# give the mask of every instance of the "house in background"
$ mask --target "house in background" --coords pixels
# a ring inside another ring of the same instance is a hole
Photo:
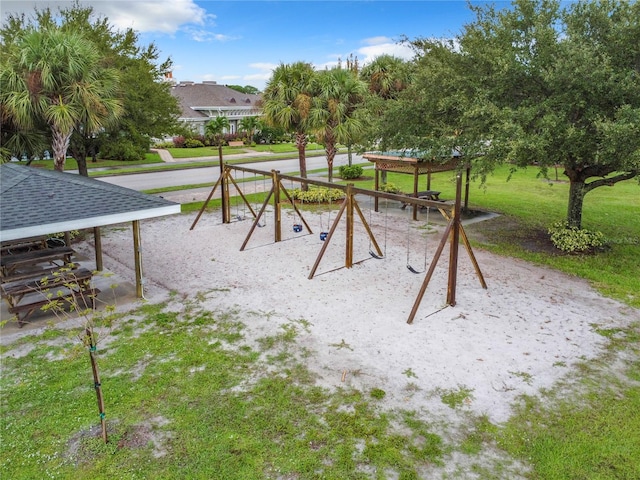
[[[260,95],[246,94],[218,84],[214,81],[205,81],[201,83],[182,81],[171,88],[172,95],[178,99],[182,112],[179,120],[185,123],[195,132],[204,135],[204,126],[210,120],[218,116],[226,116],[230,125],[228,133],[237,133],[240,121],[246,117],[259,116],[263,113],[259,105]]]

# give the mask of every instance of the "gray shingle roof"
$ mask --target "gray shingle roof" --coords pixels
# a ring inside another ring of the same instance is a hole
[[[5,241],[78,229],[87,228],[162,216],[180,212],[180,205],[161,198],[74,174],[51,171],[8,163],[0,165],[0,240]]]
[[[248,94],[242,93],[223,85],[211,84],[199,84],[186,82],[179,84],[171,88],[171,93],[179,100],[182,111],[181,118],[202,118],[208,116],[190,107],[205,107],[213,109],[220,107],[251,107],[256,108],[257,102],[261,99],[261,95]]]

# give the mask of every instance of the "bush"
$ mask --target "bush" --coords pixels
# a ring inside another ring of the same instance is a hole
[[[335,189],[330,189],[323,187],[318,187],[311,185],[308,191],[303,191],[299,189],[295,189],[289,192],[291,196],[294,200],[299,200],[305,203],[329,203],[344,198],[344,194],[341,190]]]
[[[177,137],[173,137],[172,141],[175,148],[184,148],[186,139],[185,138],[184,136],[175,136]]]
[[[197,139],[187,139],[186,141],[185,139],[184,147],[189,148],[197,148],[204,147],[204,143],[201,141]]]
[[[357,165],[347,166],[349,165],[344,165],[339,167],[339,174],[341,178],[345,180],[358,178],[362,176],[363,170],[362,166]]]
[[[137,145],[130,141],[125,139],[121,139],[116,142],[102,142],[99,153],[99,158],[103,159],[125,161],[132,161],[141,160],[145,158],[147,150],[139,145]]]
[[[552,242],[556,248],[568,253],[590,253],[604,245],[604,235],[598,231],[591,231],[574,227],[569,227],[567,221],[561,221],[553,224],[548,230]]]
[[[154,145],[154,148],[161,149],[175,148],[173,147],[175,146],[173,142],[159,142]]]
[[[402,192],[399,186],[396,185],[390,182],[382,185],[379,189],[380,191],[388,193],[398,194]]]

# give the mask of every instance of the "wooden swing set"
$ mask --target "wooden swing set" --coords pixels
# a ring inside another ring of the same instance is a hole
[[[447,242],[450,244],[447,294],[446,305],[453,307],[456,303],[456,294],[459,248],[461,240],[471,260],[481,285],[485,290],[487,286],[461,222],[462,175],[458,173],[456,179],[456,197],[453,203],[410,197],[403,195],[357,188],[352,184],[343,185],[312,179],[286,175],[274,170],[270,172],[238,166],[224,165],[222,172],[190,228],[194,229],[218,187],[222,187],[222,223],[231,223],[230,184],[234,186],[240,197],[254,218],[252,225],[240,249],[244,251],[256,228],[261,226],[260,221],[269,205],[273,204],[274,218],[274,242],[282,242],[282,205],[284,197],[290,203],[301,223],[309,234],[313,233],[298,206],[284,185],[283,180],[303,184],[341,190],[344,194],[344,199],[328,231],[324,233],[323,244],[308,277],[313,278],[332,239],[343,216],[346,216],[346,232],[344,268],[351,268],[355,263],[353,257],[355,216],[357,214],[369,237],[371,248],[371,258],[383,258],[384,255],[355,197],[357,195],[363,195],[375,198],[376,204],[380,198],[412,205],[417,209],[423,207],[438,210],[447,222],[407,321],[412,323]],[[271,179],[271,187],[258,213],[254,209],[233,176],[233,170],[244,172]]]

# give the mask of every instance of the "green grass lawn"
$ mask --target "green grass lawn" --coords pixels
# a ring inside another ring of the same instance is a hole
[[[545,231],[553,222],[566,219],[569,183],[550,181],[538,177],[538,169],[534,167],[517,171],[510,176],[509,168],[505,166],[496,170],[482,186],[479,182],[471,182],[469,208],[501,213],[501,217],[468,227],[469,236],[474,244],[504,255],[514,256],[552,267],[589,280],[598,289],[605,294],[640,308],[640,189],[637,179],[619,183],[612,187],[601,187],[589,192],[585,198],[583,216],[583,228],[602,231],[610,248],[604,252],[591,256],[551,254],[540,249],[522,247],[533,240],[542,237],[549,238]],[[453,199],[455,195],[455,178],[451,172],[441,172],[432,176],[431,190],[441,191],[441,199]],[[405,192],[413,191],[412,175],[388,173],[388,182],[398,186]],[[373,188],[373,178],[355,182],[358,187]],[[422,176],[420,189],[426,189],[426,176]]]
[[[91,158],[87,158],[87,168],[90,170],[96,168],[110,167],[129,166],[143,165],[161,163],[162,161],[157,153],[147,153],[144,160],[130,161],[110,160],[98,159],[97,162],[92,162]],[[31,165],[52,170],[53,170],[53,160],[36,160],[38,161],[33,161]],[[65,162],[65,170],[77,170],[77,163],[75,159],[71,158],[67,158]],[[21,164],[25,164],[27,162],[20,162]]]
[[[88,430],[98,419],[89,362],[68,331],[50,330],[40,337],[23,339],[34,348],[20,359],[5,355],[0,383],[3,392],[0,410],[2,417],[0,475],[2,479],[69,478],[79,479],[142,478],[262,479],[267,478],[338,479],[374,478],[368,472],[383,472],[401,479],[416,479],[425,466],[440,464],[447,448],[441,437],[411,412],[383,412],[375,407],[384,390],[361,391],[345,387],[332,393],[315,385],[314,377],[303,364],[305,352],[296,347],[296,337],[306,326],[303,320],[294,321],[260,340],[254,349],[242,344],[244,325],[236,313],[202,311],[193,300],[186,305],[186,313],[178,314],[160,305],[149,305],[119,319],[100,347],[101,384],[105,393],[110,442],[106,445]]]
[[[293,143],[283,143],[277,144],[236,147],[223,147],[223,156],[244,153],[256,152],[285,153],[294,153],[298,151]],[[171,148],[167,149],[175,159],[206,157],[210,156],[214,157],[218,156],[218,147],[202,147],[198,148]],[[306,151],[322,150],[323,148],[320,144],[310,143],[306,146]]]

